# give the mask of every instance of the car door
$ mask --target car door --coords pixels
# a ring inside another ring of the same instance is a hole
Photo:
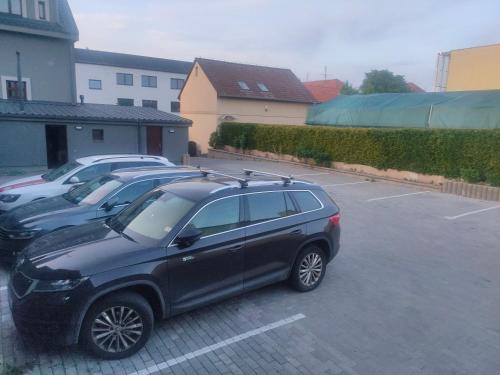
[[[244,196],[246,213],[245,220],[248,225],[246,229],[246,242],[244,252],[244,289],[248,290],[285,279],[290,271],[298,247],[305,237],[306,225],[301,222],[301,215],[298,215],[298,209],[287,192],[279,191],[252,193]]]
[[[152,179],[135,182],[124,187],[116,193],[111,195],[97,210],[96,217],[100,219],[104,219],[116,215],[133,201],[145,193],[153,189],[158,184],[158,180]],[[112,206],[108,205],[112,204]]]
[[[190,246],[184,247],[174,243],[167,247],[169,282],[169,296],[172,313],[179,313],[204,304],[241,293],[243,277],[243,254],[245,233],[242,227],[242,205],[241,200],[237,195],[216,200],[206,205],[196,213],[184,229],[195,228],[201,230],[203,236]]]

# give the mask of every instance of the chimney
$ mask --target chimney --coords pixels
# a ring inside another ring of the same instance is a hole
[[[83,106],[84,102],[84,97],[85,99],[84,95],[81,94],[79,97],[80,98],[80,102]]]

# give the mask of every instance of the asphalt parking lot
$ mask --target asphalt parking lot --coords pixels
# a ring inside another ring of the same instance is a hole
[[[224,172],[240,172],[244,168],[288,174],[323,185],[342,209],[342,233],[340,254],[329,266],[322,285],[311,293],[299,294],[284,285],[275,285],[158,323],[151,339],[143,350],[131,358],[113,362],[95,360],[77,348],[61,349],[21,341],[15,330],[8,307],[5,288],[8,272],[0,270],[0,361],[18,366],[27,364],[34,374],[227,374],[303,374],[499,374],[500,367],[500,204],[444,194],[409,185],[380,181],[369,181],[362,177],[272,162],[195,159],[192,163]]]

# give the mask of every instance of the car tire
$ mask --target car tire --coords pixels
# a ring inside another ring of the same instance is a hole
[[[300,292],[308,292],[318,287],[321,283],[324,277],[326,270],[326,257],[324,251],[319,246],[312,244],[302,250],[297,257],[289,279],[291,286],[296,290]]]
[[[115,360],[127,357],[137,352],[145,345],[151,334],[154,323],[154,315],[151,307],[147,300],[138,294],[130,292],[122,292],[102,298],[90,308],[85,317],[81,333],[82,343],[91,354],[104,359]]]

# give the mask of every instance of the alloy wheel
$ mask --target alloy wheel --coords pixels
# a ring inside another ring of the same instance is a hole
[[[306,255],[302,261],[299,268],[299,276],[301,283],[307,287],[310,287],[317,283],[321,276],[323,265],[321,256],[317,253],[313,252]]]
[[[103,311],[97,315],[93,322],[91,330],[92,338],[95,344],[104,351],[114,353],[126,351],[135,345],[139,341],[143,334],[144,328],[142,319],[139,313],[130,307],[122,306],[114,306]]]

